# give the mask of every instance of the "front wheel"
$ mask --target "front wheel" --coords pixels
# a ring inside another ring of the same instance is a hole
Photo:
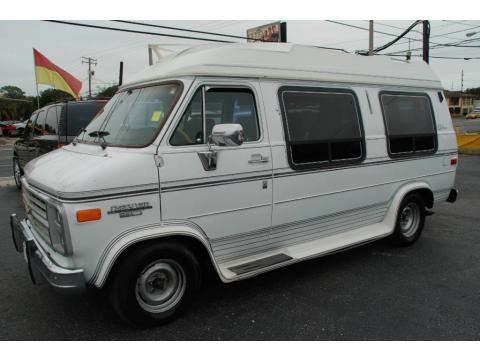
[[[394,245],[401,246],[409,246],[416,242],[420,236],[424,226],[425,220],[425,205],[422,197],[419,194],[413,193],[407,195],[402,201],[398,212],[395,231],[391,236],[390,239]]]
[[[22,171],[20,167],[19,162],[17,158],[14,158],[13,161],[13,170],[15,183],[18,189],[21,189],[22,187],[21,181]]]
[[[110,300],[117,313],[125,320],[142,327],[146,327],[158,325],[168,322],[178,317],[191,301],[200,285],[201,279],[201,272],[199,264],[193,253],[187,248],[180,244],[174,243],[158,243],[140,247],[124,258],[117,266],[109,287]]]

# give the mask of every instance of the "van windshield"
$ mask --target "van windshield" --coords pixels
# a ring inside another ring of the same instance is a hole
[[[181,85],[177,83],[171,83],[124,91],[117,93],[97,115],[87,127],[85,131],[79,135],[79,141],[84,142],[101,142],[105,141],[106,145],[115,146],[122,146],[141,147],[150,144],[163,126],[171,111],[179,97],[181,92]],[[102,139],[97,138],[98,132],[102,132]]]

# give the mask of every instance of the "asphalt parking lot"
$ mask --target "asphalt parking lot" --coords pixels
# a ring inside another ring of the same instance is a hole
[[[209,279],[191,308],[178,320],[165,326],[147,330],[139,330],[119,322],[111,310],[102,292],[93,290],[78,296],[64,296],[45,286],[35,286],[31,284],[22,256],[14,251],[10,236],[8,216],[12,212],[23,213],[20,194],[13,186],[0,187],[0,291],[2,299],[0,303],[0,340],[457,340],[480,340],[480,210],[480,156],[460,156],[456,187],[460,193],[456,204],[441,204],[435,208],[435,214],[427,218],[423,235],[417,244],[409,248],[393,248],[381,241],[342,253],[305,262],[248,280],[226,285],[213,278]]]
[[[480,132],[480,119],[465,119],[461,118],[463,119],[453,119],[453,125],[455,128],[459,128],[459,129],[462,134],[465,133],[473,133]]]
[[[13,176],[12,152],[12,148],[13,144],[16,139],[14,138],[10,138],[0,137],[0,179]]]

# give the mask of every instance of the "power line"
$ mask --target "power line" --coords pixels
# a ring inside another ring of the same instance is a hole
[[[241,36],[226,34],[212,32],[197,30],[175,27],[160,25],[145,23],[132,21],[120,20],[113,20],[113,21],[121,23],[136,25],[151,27],[158,28],[173,30],[178,31],[189,32],[210,35],[228,37],[246,40],[255,40],[250,38]]]
[[[465,20],[461,21],[445,20],[442,21],[447,22],[453,24],[457,24],[465,26],[472,26],[473,24],[466,23]]]
[[[388,43],[381,46],[373,50],[373,53],[377,53],[386,49],[394,44],[404,37],[408,33],[416,26],[422,23],[422,20],[418,20],[413,23],[399,35],[394,39]],[[359,51],[356,53],[360,54],[365,55],[366,51]]]
[[[480,59],[480,57],[458,57],[440,56],[429,56],[430,58],[441,59],[463,60],[475,60]],[[394,57],[405,57],[405,55],[395,54],[377,54],[375,55]],[[410,55],[413,57],[422,57],[422,55]]]
[[[480,40],[480,38],[475,38],[471,39],[468,39],[460,41],[461,42],[454,43],[438,44],[431,47],[431,49],[438,49],[447,47],[451,47],[472,48],[480,48],[480,46],[476,45],[464,45],[462,44]],[[388,55],[392,55],[406,52],[406,50],[401,50],[403,51],[396,51],[391,53],[385,54]],[[409,51],[415,51],[420,50],[423,48],[416,48]]]
[[[189,36],[178,35],[159,33],[136,30],[109,27],[105,26],[77,23],[67,21],[51,20],[43,20],[49,22],[67,25],[99,29],[106,30],[117,31],[131,33],[135,33],[139,34],[160,36],[178,38],[194,40],[207,41],[227,43],[232,43],[231,41],[216,39],[212,39],[204,38]]]
[[[439,34],[431,36],[431,38],[445,37],[454,40],[461,41],[461,39],[448,37],[447,35],[449,35],[467,31],[478,28],[480,27],[479,25],[468,28],[454,31],[441,34]],[[403,28],[396,26],[388,24],[383,23],[376,21],[375,24],[379,24],[380,25],[397,29],[403,30]],[[422,34],[422,32],[417,30],[412,30],[412,32]],[[455,24],[450,24],[453,25]]]

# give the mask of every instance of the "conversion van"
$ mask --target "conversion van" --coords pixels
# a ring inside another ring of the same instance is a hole
[[[113,308],[126,320],[146,327],[175,319],[192,299],[201,283],[204,266],[212,266],[223,283],[241,280],[291,264],[387,237],[401,247],[417,242],[424,226],[426,212],[441,201],[456,201],[454,185],[457,161],[456,139],[441,83],[426,63],[398,61],[383,57],[366,57],[289,44],[224,44],[196,46],[164,59],[121,87],[105,108],[71,144],[28,163],[22,180],[26,219],[10,215],[15,249],[24,253],[33,283],[49,282],[53,287],[68,291],[83,289],[86,285],[107,289]]]

